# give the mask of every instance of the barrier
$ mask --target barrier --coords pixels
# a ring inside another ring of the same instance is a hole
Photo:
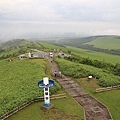
[[[1,120],[4,120],[16,113],[23,109],[29,105],[35,102],[37,102],[44,101],[44,97],[38,97],[36,98],[35,98],[27,102],[26,102],[19,106],[8,112],[1,116],[0,117]],[[65,92],[64,94],[62,94],[52,95],[51,98],[52,99],[65,98],[66,96]]]
[[[114,86],[102,88],[96,88],[96,92],[95,90],[96,93],[108,91],[118,89],[120,89],[120,85],[116,85],[118,86]]]

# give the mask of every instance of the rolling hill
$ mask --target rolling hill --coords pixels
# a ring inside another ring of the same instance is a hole
[[[24,39],[10,41],[6,43],[3,44],[0,48],[0,55],[2,60],[0,60],[1,66],[2,69],[0,69],[1,75],[1,87],[0,87],[3,92],[1,92],[1,96],[0,100],[2,108],[1,114],[2,114],[11,109],[19,105],[23,102],[28,100],[35,96],[37,96],[37,93],[41,93],[35,85],[36,84],[38,79],[44,75],[44,72],[43,72],[46,67],[43,65],[47,65],[47,61],[43,59],[25,59],[25,61],[16,59],[15,58],[14,62],[9,62],[5,59],[11,57],[16,57],[21,54],[23,53],[30,52],[35,49],[46,51],[52,51],[55,49],[57,53],[61,51],[66,53],[71,50],[72,56],[68,58],[62,59],[58,57],[57,61],[60,65],[62,73],[68,76],[70,76],[78,80],[81,84],[81,78],[85,81],[87,77],[89,74],[96,78],[96,82],[99,82],[99,85],[104,86],[119,85],[120,83],[120,79],[119,75],[120,71],[120,56],[118,55],[114,55],[108,54],[101,52],[92,51],[92,50],[93,45],[89,45],[92,41],[95,41],[99,39],[105,38],[109,37],[107,36],[94,36],[92,37],[73,39],[74,38],[69,39],[65,38],[61,40],[59,39],[55,40],[50,40],[50,44],[44,43],[48,40],[44,40],[44,42],[37,41],[33,41],[23,40]],[[116,101],[119,101],[119,94],[117,90],[106,93],[99,94],[98,96],[92,92],[90,92],[94,90],[95,86],[90,86],[86,88],[94,87],[91,89],[87,91],[90,93],[107,105],[111,112],[115,119],[119,117],[119,103]],[[84,49],[80,49],[80,46],[84,47]],[[26,84],[29,83],[27,86],[27,90],[25,90],[26,88]],[[28,92],[29,90],[31,94],[29,96]],[[92,47],[88,47],[85,49],[86,46],[92,46]],[[117,35],[113,37],[117,38]],[[93,82],[95,81],[91,81],[91,85]],[[20,92],[19,96],[17,96],[19,92]],[[116,111],[117,109],[118,113],[113,111]],[[109,36],[111,38],[114,36]],[[82,86],[87,85],[86,84],[82,85]],[[7,88],[6,90],[6,86],[8,86]],[[101,50],[103,49],[98,48]],[[65,46],[68,45],[70,46]],[[25,77],[20,77],[23,76]],[[23,85],[21,84],[24,83]],[[34,86],[36,87],[31,87]]]
[[[44,40],[45,42],[56,45],[63,46],[71,46],[84,49],[89,49],[87,50],[102,52],[111,54],[120,55],[120,36],[88,36],[90,37],[78,38],[66,38],[58,39],[48,40]]]
[[[106,49],[120,49],[120,37],[113,37],[115,36],[111,37],[113,36],[109,37],[110,36],[106,37],[103,37],[97,38],[94,40],[93,40],[90,42],[84,43],[87,44],[92,45],[97,48]]]

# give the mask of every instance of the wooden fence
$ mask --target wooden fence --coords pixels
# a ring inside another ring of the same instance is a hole
[[[0,117],[1,120],[4,120],[16,113],[29,105],[35,102],[37,102],[44,101],[44,97],[39,97],[35,98],[27,102],[26,102],[19,106],[8,112],[1,116]],[[65,98],[66,96],[65,92],[64,94],[61,94],[53,95],[49,98],[52,99]]]
[[[102,88],[96,88],[96,92],[95,90],[96,93],[108,91],[118,89],[120,89],[120,85],[116,85],[118,86],[114,86]]]

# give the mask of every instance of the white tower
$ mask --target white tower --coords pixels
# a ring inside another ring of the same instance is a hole
[[[44,77],[42,81],[41,79],[38,83],[38,87],[43,88],[44,88],[44,106],[48,106],[46,107],[50,106],[50,100],[49,91],[49,87],[52,87],[54,85],[54,81],[53,80],[49,80],[48,77]]]
[[[45,87],[44,90],[44,103],[45,101],[44,105],[46,106],[50,106],[50,102],[49,91],[49,87]],[[44,78],[43,79],[43,83],[45,86],[49,84],[49,81],[47,77],[46,77]]]

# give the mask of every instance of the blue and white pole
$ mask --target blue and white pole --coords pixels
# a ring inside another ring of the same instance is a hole
[[[46,87],[44,89],[44,101],[45,101],[44,105],[46,106],[50,106],[50,102],[49,91],[49,87]],[[49,81],[47,77],[45,78],[43,78],[43,84],[46,86],[49,84]]]
[[[54,85],[54,81],[53,80],[49,80],[48,77],[44,77],[46,78],[42,78],[44,79],[38,82],[38,86],[41,88],[44,88],[44,106],[48,106],[46,107],[50,106],[50,100],[49,91],[49,87],[52,87]]]

